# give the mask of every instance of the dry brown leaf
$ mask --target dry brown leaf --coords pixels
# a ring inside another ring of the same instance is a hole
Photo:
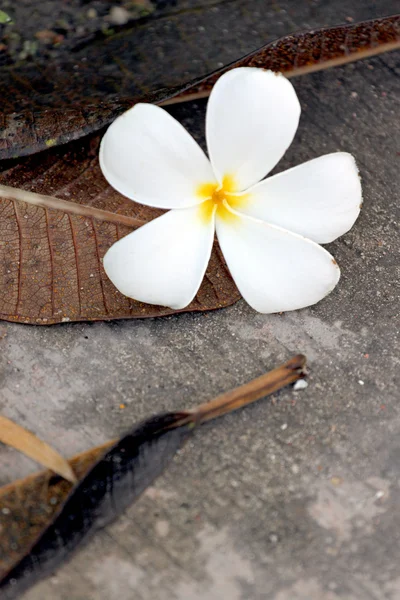
[[[24,428],[7,418],[0,415],[0,442],[16,449],[43,466],[60,475],[68,481],[73,483],[76,481],[76,477],[69,463],[56,451],[46,443]]]
[[[39,194],[51,194],[52,198],[39,198],[34,194],[24,194],[17,190],[8,191],[11,198],[7,199],[7,191],[0,191],[0,254],[0,318],[13,321],[46,325],[59,322],[163,316],[177,312],[171,309],[144,304],[130,299],[120,294],[107,277],[102,266],[102,258],[112,244],[135,228],[158,216],[162,211],[140,205],[126,199],[108,185],[101,172],[97,158],[100,136],[89,136],[62,147],[21,159],[0,174],[0,184],[34,191]],[[205,278],[193,302],[184,310],[201,311],[219,308],[230,305],[239,299],[240,295],[228,271],[219,248],[215,245]]]

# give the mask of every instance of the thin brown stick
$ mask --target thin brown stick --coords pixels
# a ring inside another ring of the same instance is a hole
[[[80,204],[50,196],[32,192],[20,188],[16,188],[4,185],[0,185],[0,197],[16,200],[44,208],[48,209],[59,210],[69,214],[74,214],[80,216],[93,218],[101,221],[105,221],[136,228],[143,225],[144,221],[127,216],[114,213],[89,206]]]

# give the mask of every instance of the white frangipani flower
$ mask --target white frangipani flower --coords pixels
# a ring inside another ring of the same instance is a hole
[[[318,244],[330,242],[350,229],[359,214],[361,199],[361,185],[353,156],[343,152],[325,155],[267,179],[263,179],[282,157],[295,135],[300,115],[300,106],[292,84],[281,75],[255,68],[237,68],[223,75],[213,89],[207,106],[206,135],[210,161],[186,130],[162,108],[148,104],[138,104],[117,119],[106,132],[100,148],[100,165],[107,180],[120,193],[142,204],[171,210],[115,243],[104,256],[104,267],[108,276],[122,294],[143,302],[181,309],[190,303],[198,291],[210,257],[215,232],[233,278],[245,300],[259,312],[268,313],[298,309],[318,302],[334,288],[339,279],[340,271],[333,257]]]

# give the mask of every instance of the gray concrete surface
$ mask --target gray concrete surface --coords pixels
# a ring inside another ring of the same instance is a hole
[[[282,315],[258,315],[242,301],[228,309],[201,315],[188,314],[156,320],[66,325],[43,328],[0,323],[0,412],[29,427],[67,456],[122,433],[129,424],[161,410],[190,407],[266,371],[297,352],[305,352],[310,364],[309,388],[299,393],[289,389],[201,429],[185,447],[163,477],[116,523],[105,530],[54,575],[24,595],[24,600],[262,600],[398,600],[400,596],[400,533],[399,220],[399,55],[389,54],[366,61],[293,80],[303,108],[299,132],[278,171],[334,150],[348,150],[356,156],[363,180],[365,205],[353,230],[329,246],[342,269],[342,279],[335,292],[315,307]],[[0,485],[34,470],[36,465],[4,446],[0,450]],[[170,109],[202,142],[205,103],[199,102]]]

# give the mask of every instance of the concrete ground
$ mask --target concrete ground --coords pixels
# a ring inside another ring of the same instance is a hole
[[[298,352],[306,353],[310,367],[309,388],[298,392],[289,389],[202,428],[183,449],[168,470],[120,520],[103,531],[49,580],[41,582],[24,595],[23,600],[252,600],[398,600],[400,596],[400,508],[399,194],[399,54],[391,54],[293,80],[303,109],[299,131],[292,146],[278,167],[279,171],[330,151],[345,150],[355,154],[363,180],[364,206],[354,229],[328,247],[342,268],[342,279],[335,291],[315,307],[281,315],[258,315],[242,301],[230,308],[206,314],[186,314],[159,319],[39,327],[0,323],[0,412],[27,427],[68,456],[120,434],[131,424],[158,411],[190,407],[263,373]],[[206,39],[206,55],[221,41],[215,28],[216,20],[229,40],[224,59],[236,51],[235,40],[239,40],[240,52],[255,48],[278,33],[344,21],[346,16],[355,20],[395,12],[395,2],[343,1],[332,3],[238,0],[190,12]],[[9,448],[0,447],[0,485],[36,469],[35,465]],[[170,112],[203,141],[205,101],[173,107]],[[179,17],[163,15],[164,24]],[[226,28],[217,13],[224,10]]]

